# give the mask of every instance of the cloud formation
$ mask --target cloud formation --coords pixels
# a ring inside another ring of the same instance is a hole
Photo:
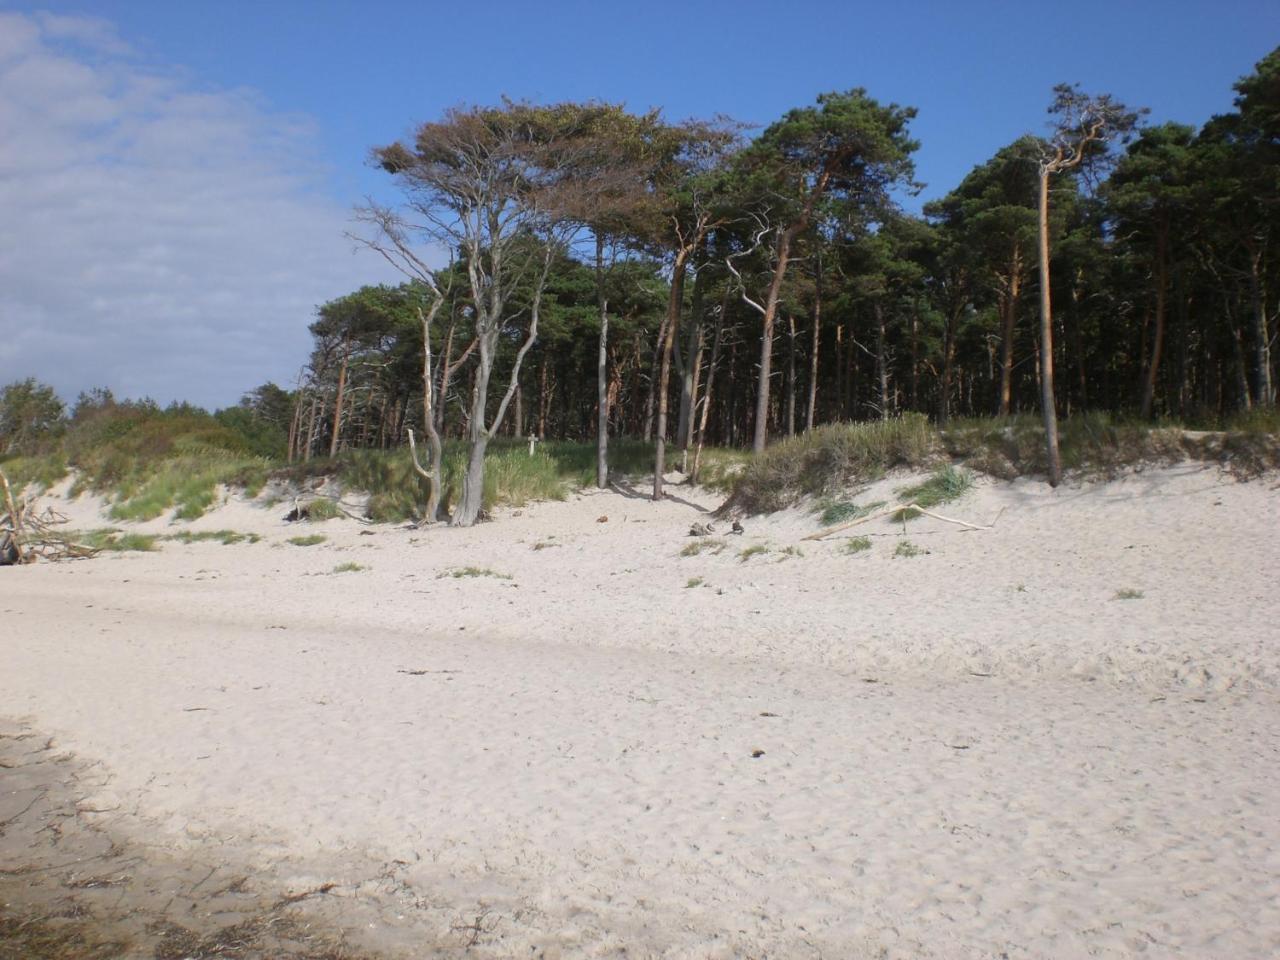
[[[109,386],[120,396],[184,399],[209,407],[230,405],[243,392],[268,380],[289,384],[306,355],[315,305],[369,282],[395,281],[382,262],[364,252],[358,256],[345,236],[351,212],[326,194],[312,127],[307,119],[271,111],[252,90],[205,90],[180,71],[142,63],[107,22],[90,18],[0,13],[0,363],[0,385],[29,375],[51,384],[68,400],[91,386]]]

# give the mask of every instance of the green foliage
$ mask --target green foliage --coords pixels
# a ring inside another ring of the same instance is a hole
[[[64,405],[52,387],[39,383],[33,377],[6,385],[0,391],[0,456],[33,453],[63,428]]]
[[[820,513],[819,522],[824,526],[832,526],[858,519],[872,513],[884,505],[884,501],[878,501],[862,506],[847,500],[833,500],[825,498],[818,502]]]
[[[1237,475],[1252,476],[1280,465],[1280,437],[1270,430],[1275,414],[1261,414],[1248,429],[1218,435],[1185,430],[1177,424],[1153,425],[1141,420],[1091,412],[1059,421],[1060,447],[1064,469],[1087,475],[1111,476],[1124,469],[1146,465],[1166,465],[1189,460],[1221,463]],[[1037,417],[1026,415],[1017,417],[953,420],[943,435],[947,452],[977,471],[1004,479],[1046,473],[1043,424]],[[1246,418],[1237,422],[1246,426],[1251,422]]]
[[[59,453],[52,453],[44,455],[19,456],[3,460],[2,467],[15,493],[22,491],[27,485],[33,485],[37,493],[46,490],[67,476],[68,468],[65,456]]]
[[[161,538],[157,535],[121,532],[118,528],[102,528],[82,533],[75,532],[66,534],[63,539],[84,545],[93,549],[114,552],[149,552],[156,549],[156,542]]]
[[[350,572],[360,572],[369,568],[355,562],[348,561],[335,566],[331,572],[334,574],[338,574]]]
[[[1117,591],[1114,596],[1114,600],[1128,600],[1141,599],[1145,596],[1143,591],[1130,588],[1124,588]]]
[[[230,545],[242,542],[256,543],[263,539],[256,533],[241,533],[227,529],[222,530],[194,532],[187,530],[165,536],[163,539],[187,544],[212,541],[226,545]]]
[[[323,497],[319,497],[306,504],[307,517],[308,521],[326,521],[346,516],[336,501]]]
[[[973,473],[948,465],[935,472],[927,481],[900,489],[896,492],[900,500],[913,503],[924,509],[929,509],[958,499],[971,490],[974,483]],[[921,515],[918,511],[908,508],[894,513],[890,520],[899,522],[915,518]]]
[[[680,556],[685,557],[697,556],[705,551],[709,551],[715,556],[727,549],[727,542],[722,539],[704,537],[691,540],[680,552]]]
[[[922,414],[908,414],[898,418],[855,424],[837,424],[815,429],[812,433],[777,443],[747,463],[738,478],[728,505],[752,513],[772,512],[793,505],[806,496],[820,496],[879,476],[893,467],[918,467],[930,465],[938,459],[941,449],[937,432]]]
[[[903,540],[898,543],[893,556],[896,558],[909,558],[918,556],[925,552],[908,540]]]
[[[769,549],[766,545],[760,544],[756,544],[741,550],[738,555],[740,561],[745,563],[755,556],[767,554]]]
[[[309,535],[296,536],[288,539],[289,544],[301,547],[305,547],[317,545],[326,541],[327,537],[322,534],[313,534]]]
[[[771,125],[743,152],[737,164],[739,175],[745,182],[745,192],[763,199],[778,223],[798,222],[812,190],[866,209],[882,205],[894,184],[910,185],[914,170],[910,155],[920,145],[908,136],[907,128],[917,111],[894,104],[882,105],[860,88],[847,91],[821,94],[815,105],[792,109]]]
[[[726,495],[731,492],[739,476],[750,461],[751,455],[749,451],[721,448],[704,448],[700,459],[698,473],[698,484],[706,488]],[[641,472],[645,469],[652,470],[651,455],[648,445],[644,445],[650,455],[645,467],[636,472]]]
[[[685,585],[686,589],[694,588],[704,583],[704,579],[701,577],[693,577],[688,579]]]
[[[852,554],[856,554],[870,549],[872,545],[871,540],[865,536],[859,536],[847,539],[844,548],[846,553]]]

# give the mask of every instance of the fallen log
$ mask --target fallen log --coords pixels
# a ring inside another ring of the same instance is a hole
[[[40,560],[86,559],[95,556],[100,550],[76,542],[53,529],[67,522],[67,518],[48,507],[37,514],[29,500],[15,498],[8,477],[0,469],[0,488],[3,492],[4,511],[0,516],[0,566],[28,564]]]

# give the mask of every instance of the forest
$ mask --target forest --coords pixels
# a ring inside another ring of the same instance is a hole
[[[878,101],[861,89],[825,94],[756,132],[725,117],[676,121],[603,102],[458,107],[417,128],[411,141],[376,147],[370,158],[396,185],[399,203],[361,207],[351,237],[401,270],[402,284],[364,287],[317,307],[312,349],[293,390],[267,383],[246,395],[240,414],[279,431],[291,463],[413,443],[414,462],[429,490],[426,520],[440,514],[442,449],[461,440],[468,451],[453,522],[469,526],[480,514],[486,451],[498,436],[595,444],[599,485],[609,483],[609,438],[651,444],[655,499],[672,468],[696,478],[704,447],[764,448],[827,424],[924,414],[942,428],[962,418],[1036,416],[1043,424],[1049,482],[1058,481],[1057,424],[1093,411],[1141,422],[1220,426],[1271,415],[1276,401],[1276,339],[1280,332],[1280,52],[1277,48],[1235,84],[1235,109],[1196,128],[1179,123],[1147,124],[1140,108],[1064,85],[1050,91],[1047,133],[1020,137],[974,169],[946,195],[909,213],[902,202],[915,194],[911,107]],[[37,426],[16,414],[3,432],[11,454]]]

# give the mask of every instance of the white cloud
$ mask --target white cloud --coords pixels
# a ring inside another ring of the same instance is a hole
[[[0,363],[0,384],[31,375],[54,385],[67,400],[88,386],[109,385],[117,394],[222,406],[269,378],[286,384],[306,357],[315,305],[368,282],[395,281],[379,258],[355,253],[343,233],[349,226],[350,211],[324,193],[314,131],[306,119],[271,112],[251,90],[201,91],[179,72],[139,63],[107,22],[84,18],[0,14]]]

